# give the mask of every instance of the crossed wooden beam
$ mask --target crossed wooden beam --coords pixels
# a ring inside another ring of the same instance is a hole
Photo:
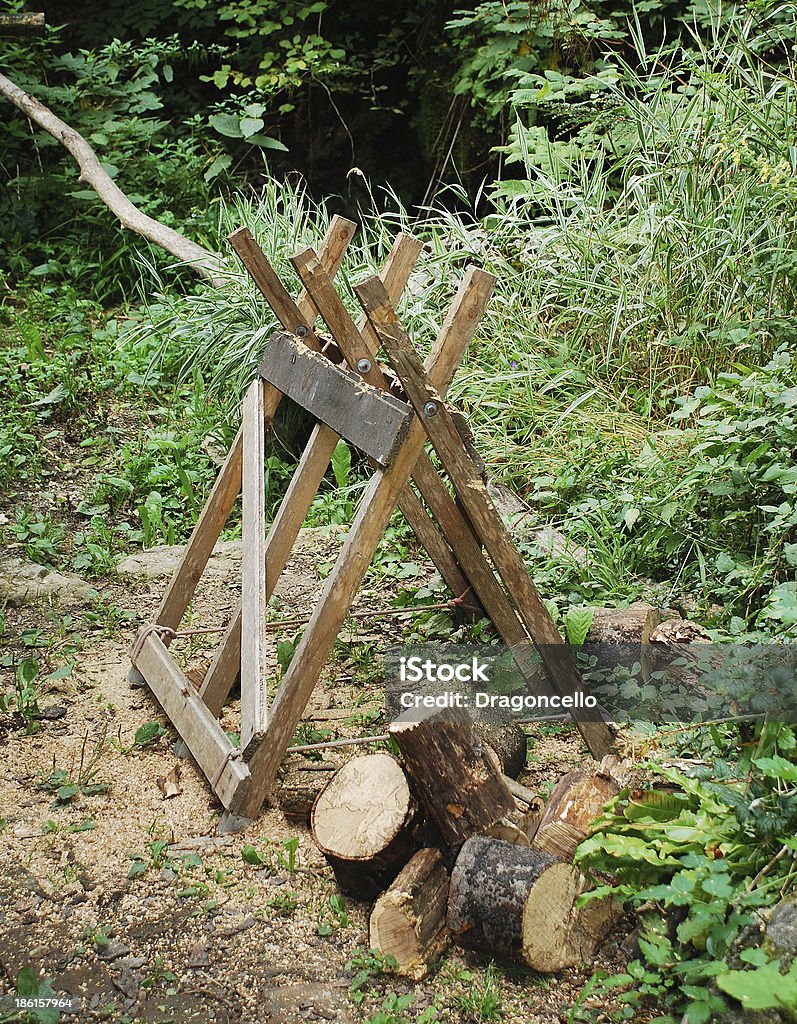
[[[356,225],[335,216],[317,254],[309,248],[291,259],[305,290],[295,302],[246,228],[229,236],[232,245],[284,330],[273,335],[243,402],[242,423],[152,624],[142,627],[131,654],[134,670],[143,676],[226,809],[221,829],[243,828],[258,813],[393,512],[397,505],[455,596],[471,590],[507,645],[520,648],[536,643],[554,686],[562,693],[575,693],[581,682],[567,645],[563,643],[486,488],[445,402],[445,394],[484,313],[496,279],[479,269],[469,266],[430,353],[422,364],[394,309],[422,248],[420,241],[400,233],[381,274],[360,284],[355,290],[365,315],[355,324],[332,284]],[[273,701],[269,704],[267,683],[266,608],[341,435],[368,457],[374,470],[343,545]],[[238,493],[242,493],[243,552],[240,600],[199,689],[190,683],[168,650]],[[266,431],[284,395],[308,410],[317,421],[277,513],[267,531],[264,468]],[[241,681],[241,746],[235,748],[217,719],[239,673]],[[576,721],[593,756],[602,757],[612,747],[612,734],[605,722]],[[429,440],[456,491],[456,502],[423,447]],[[331,338],[315,329],[320,315]],[[391,366],[378,362],[380,347]]]

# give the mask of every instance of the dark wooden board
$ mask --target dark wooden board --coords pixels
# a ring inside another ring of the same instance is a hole
[[[297,344],[289,334],[277,331],[271,338],[258,370],[261,376],[298,404],[385,468],[389,466],[407,434],[413,414],[409,405],[371,385],[365,383],[358,374],[334,365],[325,357]]]

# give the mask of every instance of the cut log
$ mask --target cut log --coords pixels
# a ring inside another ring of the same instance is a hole
[[[399,747],[423,801],[437,825],[445,843],[456,846],[472,835],[480,833],[516,809],[516,804],[504,780],[495,756],[482,744],[465,709],[452,708],[444,711],[433,710],[417,721],[396,720],[389,730]]]
[[[309,826],[312,809],[321,791],[330,780],[331,773],[337,771],[343,763],[343,757],[333,762],[309,762],[303,758],[289,761],[282,766],[278,778],[276,795],[277,803],[288,821],[305,827]]]
[[[397,962],[396,973],[418,980],[424,978],[430,967],[440,958],[450,941],[450,934],[446,926],[446,919],[449,879],[440,851],[428,848],[417,851],[385,893],[381,895],[374,905],[369,922],[369,939],[371,948],[392,956]]]
[[[475,731],[485,744],[489,746],[498,759],[503,774],[515,780],[526,765],[527,753],[527,737],[523,729],[512,723],[502,724],[490,722],[480,721],[474,723]]]
[[[604,804],[619,792],[620,787],[610,775],[601,773],[590,774],[582,771],[573,771],[562,777],[552,791],[533,839],[533,846],[537,849],[567,861],[572,861],[577,846],[589,835],[591,824],[601,815]]]
[[[313,839],[331,866],[341,889],[357,898],[370,900],[387,887],[411,856],[417,845],[414,828],[419,822],[420,814],[404,771],[394,758],[384,752],[351,759],[338,771],[321,792],[312,810],[311,825]]]
[[[463,844],[452,873],[447,914],[447,924],[457,944],[484,951],[502,959],[523,963],[537,971],[550,972],[573,966],[591,958],[616,916],[616,907],[607,900],[593,901],[580,910],[574,904],[588,886],[587,880],[572,866],[540,851],[516,846],[491,838],[473,837]]]
[[[592,622],[586,640],[586,644],[644,645],[649,642],[651,632],[663,619],[663,613],[646,602],[636,602],[628,607],[620,609],[612,608],[595,608]]]

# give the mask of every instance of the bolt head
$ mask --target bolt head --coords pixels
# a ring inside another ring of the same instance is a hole
[[[362,374],[366,374],[371,370],[372,366],[371,361],[367,359],[363,358],[358,361],[357,366],[357,370]]]
[[[425,417],[430,418],[436,416],[438,412],[438,406],[436,402],[430,401],[423,406],[423,412]]]
[[[298,325],[294,331],[294,335],[301,338],[307,337],[309,333],[307,326],[303,325]]]

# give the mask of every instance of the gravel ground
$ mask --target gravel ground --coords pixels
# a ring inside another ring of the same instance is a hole
[[[73,643],[81,647],[71,676],[48,681],[41,706],[48,715],[35,735],[23,735],[14,716],[0,714],[0,1012],[11,1007],[19,972],[28,967],[57,994],[68,996],[75,1012],[62,1012],[62,1021],[233,1022],[368,1021],[395,995],[413,994],[413,1002],[384,1024],[416,1019],[433,1005],[445,1021],[503,1020],[544,1024],[566,1020],[582,988],[596,966],[610,972],[620,965],[621,924],[609,938],[595,963],[551,978],[502,967],[488,973],[486,959],[453,949],[432,976],[415,985],[390,974],[375,975],[363,986],[364,999],[349,990],[358,968],[350,962],[366,955],[368,906],[338,896],[333,876],[305,829],[286,821],[279,808],[266,809],[245,832],[219,838],[214,833],[221,809],[193,761],[173,754],[174,731],[147,690],[129,688],[127,654],[138,624],[118,611],[130,608],[141,622],[153,616],[165,579],[142,571],[100,589],[102,605],[30,606],[6,609],[6,637],[39,631],[39,661]],[[339,736],[380,731],[381,693],[358,682],[363,660],[351,657],[351,642],[373,643],[396,631],[395,620],[381,627],[371,619],[355,624],[315,693],[307,715]],[[339,540],[338,530],[304,531],[302,545],[287,568],[276,601],[278,616],[305,614]],[[531,735],[529,764],[521,782],[538,790],[584,759],[573,730],[553,729]],[[187,621],[194,625],[222,624],[236,600],[236,554],[233,548],[204,581]],[[200,670],[212,653],[214,637],[200,636],[177,646],[186,667]],[[140,726],[157,720],[165,732],[144,748],[133,741]],[[384,602],[384,582],[375,581],[361,598],[363,608]],[[224,727],[235,728],[235,703],[225,710]],[[163,788],[176,776],[177,794],[165,799]],[[487,1016],[488,996],[494,991],[501,1005]],[[105,609],[90,629],[83,615]]]

